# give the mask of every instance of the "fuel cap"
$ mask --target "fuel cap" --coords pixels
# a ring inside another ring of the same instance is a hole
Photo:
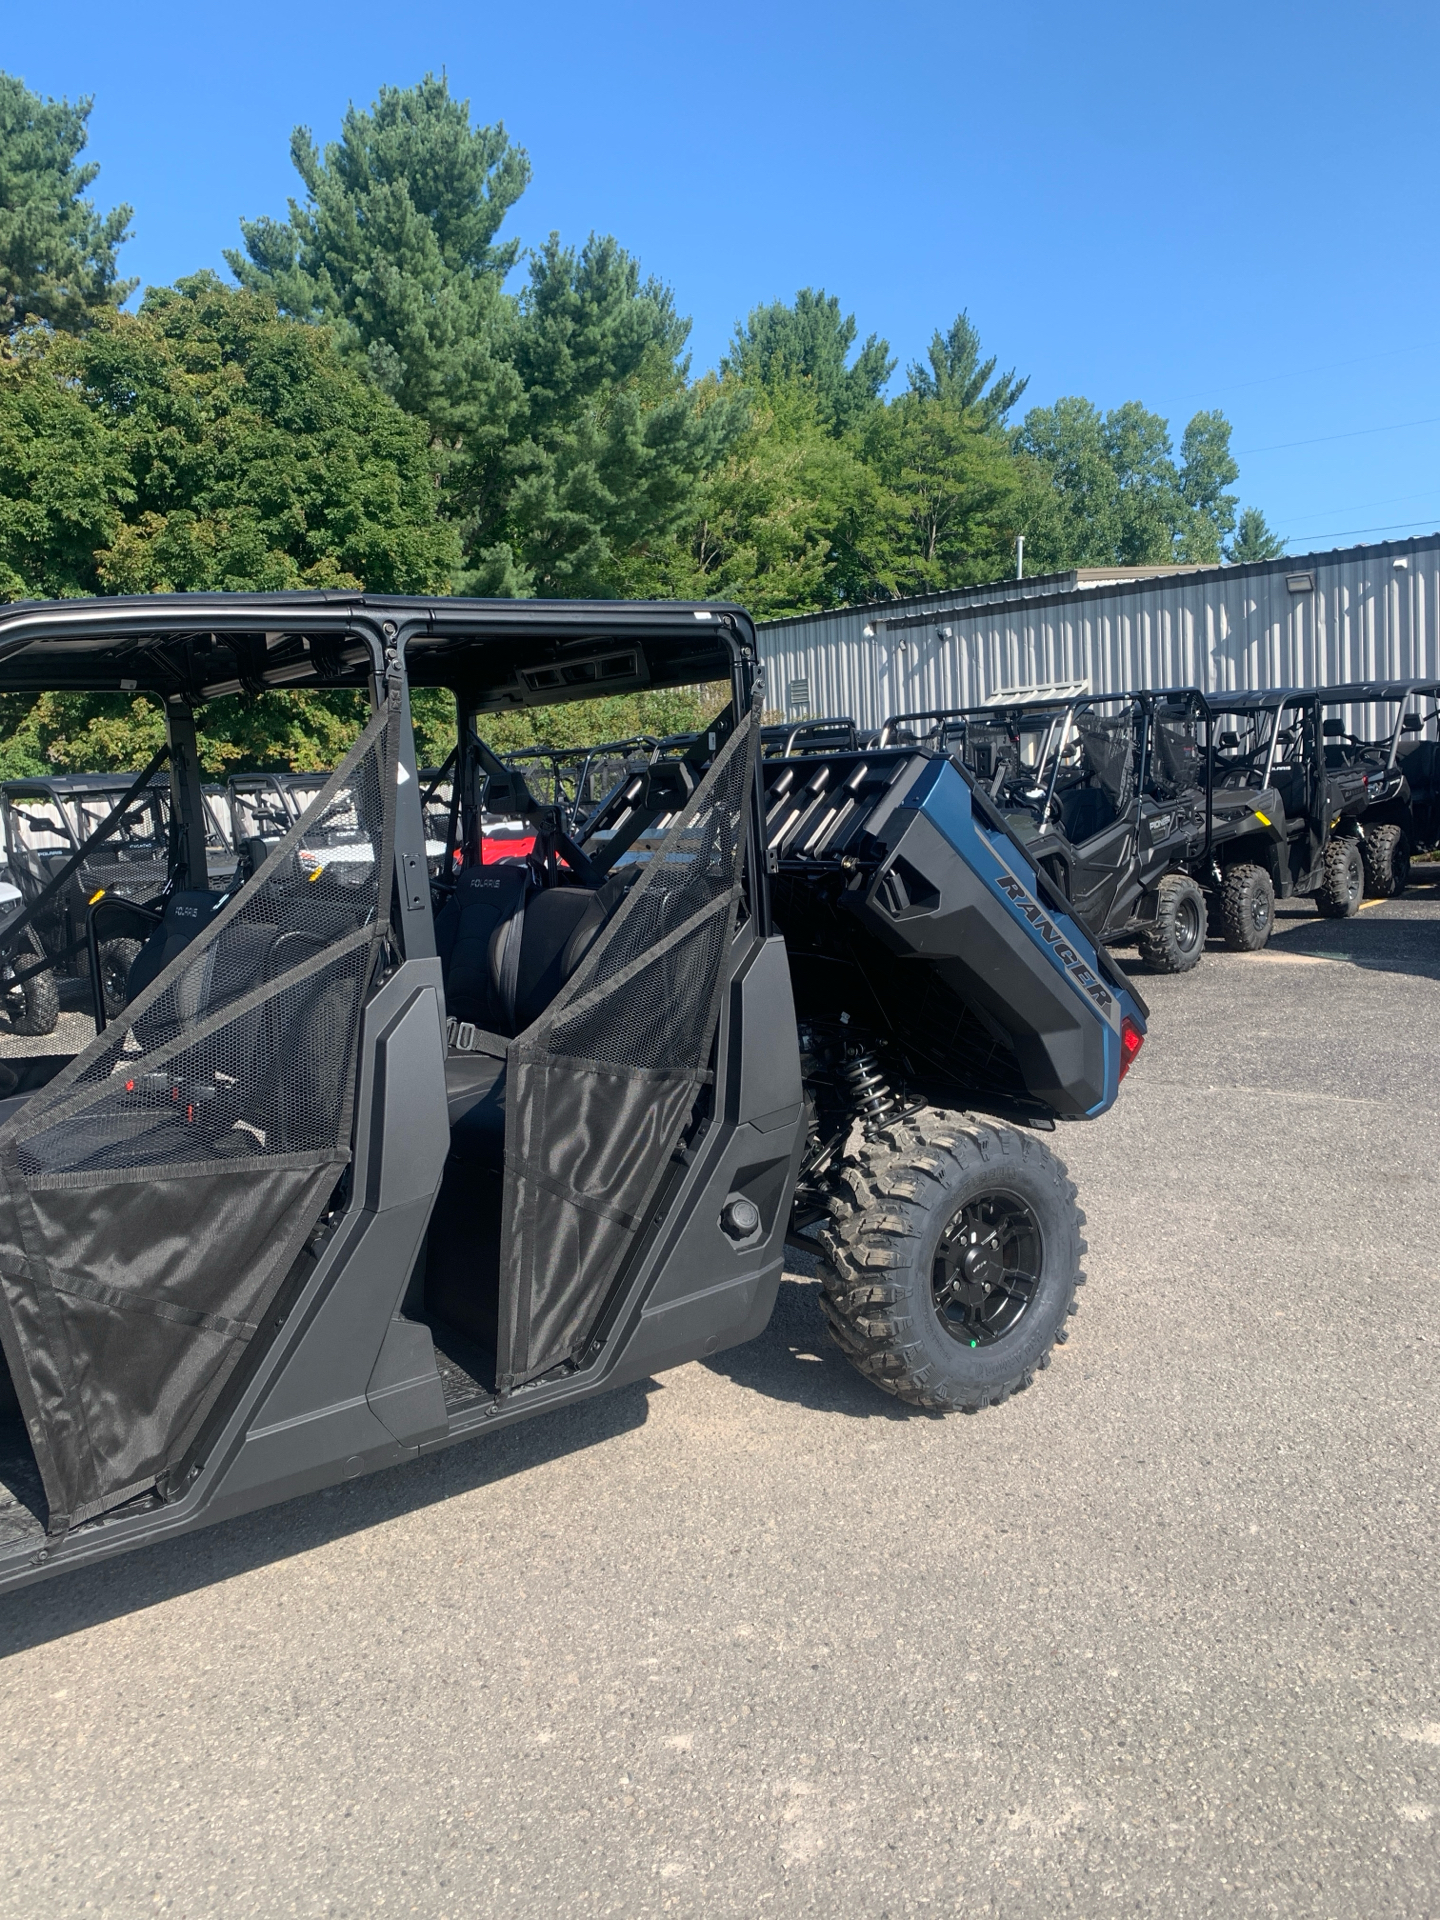
[[[731,1195],[724,1204],[720,1218],[721,1230],[734,1241],[742,1241],[751,1238],[760,1227],[761,1219],[759,1210],[755,1203],[742,1195]]]

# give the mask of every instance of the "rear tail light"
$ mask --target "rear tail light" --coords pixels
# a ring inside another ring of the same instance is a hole
[[[1123,1080],[1130,1067],[1138,1055],[1144,1041],[1144,1033],[1128,1015],[1122,1019],[1120,1035],[1121,1058],[1119,1069],[1119,1080]]]

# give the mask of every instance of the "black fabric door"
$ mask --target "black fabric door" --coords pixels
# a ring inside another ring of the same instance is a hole
[[[678,816],[663,834],[630,850],[647,861],[618,912],[541,1018],[511,1043],[508,1053],[498,1384],[503,1392],[580,1354],[706,1080],[726,959],[735,928],[761,713],[759,688],[747,722],[737,727]]]
[[[0,1131],[0,1338],[28,1423],[57,1532],[152,1490],[185,1452],[331,1197],[349,1155],[358,1025],[389,926],[399,709],[394,697],[373,719],[343,763],[255,875],[105,1031]],[[333,829],[340,818],[349,830],[337,856]]]

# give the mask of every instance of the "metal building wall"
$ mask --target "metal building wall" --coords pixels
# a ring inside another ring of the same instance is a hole
[[[1436,609],[1440,593],[1440,533],[1411,540],[1107,585],[1073,586],[1065,575],[771,623],[758,630],[772,705],[791,717],[849,715],[862,727],[878,727],[893,713],[980,703],[1005,690],[1085,680],[1096,694],[1148,686],[1198,686],[1208,691],[1333,684],[1371,678],[1440,678]]]

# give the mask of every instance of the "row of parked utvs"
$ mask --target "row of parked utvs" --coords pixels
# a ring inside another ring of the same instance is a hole
[[[987,794],[1055,886],[1103,943],[1135,942],[1148,964],[1165,972],[1185,972],[1200,960],[1209,931],[1237,951],[1258,951],[1272,935],[1276,899],[1311,898],[1322,916],[1353,916],[1365,895],[1393,897],[1409,883],[1412,857],[1440,847],[1440,682],[1407,681],[1204,695],[1190,688],[1095,698],[1071,695],[898,717],[877,735],[879,744],[924,743],[949,753]]]
[[[876,1386],[920,1408],[979,1410],[1030,1384],[1066,1331],[1081,1273],[1083,1215],[1047,1134],[1108,1110],[1145,1036],[1145,1006],[1077,906],[1081,808],[1136,820],[1158,848],[1200,790],[1184,766],[1159,795],[1160,715],[1135,766],[1145,803],[1089,738],[1083,783],[1110,778],[1108,802],[1074,801],[1074,742],[1058,743],[1043,805],[1022,782],[1050,764],[1012,715],[963,719],[968,746],[917,722],[863,743],[844,725],[770,734],[752,626],[738,608],[392,599],[331,595],[126,598],[0,608],[0,692],[139,690],[164,706],[167,745],[121,793],[0,926],[12,985],[122,937],[135,944],[81,1052],[0,1060],[0,1585],[14,1585],[428,1452],[754,1337],[770,1316],[789,1238],[820,1256],[824,1310],[840,1347]],[[278,803],[268,830],[218,836],[199,772],[208,701],[297,685],[362,691],[372,716],[339,767]],[[496,714],[609,692],[718,683],[727,689],[705,729],[680,741],[612,743],[609,789],[501,761],[485,737]],[[410,688],[454,695],[455,748],[433,776],[415,766]],[[1272,753],[1242,792],[1262,832],[1291,845]],[[100,869],[118,869],[77,904],[63,946],[44,952],[46,916],[85,864]],[[1225,780],[1210,773],[1186,844],[1213,854]],[[1227,727],[1213,739],[1215,767],[1250,736]],[[1299,867],[1253,862],[1294,889]]]

